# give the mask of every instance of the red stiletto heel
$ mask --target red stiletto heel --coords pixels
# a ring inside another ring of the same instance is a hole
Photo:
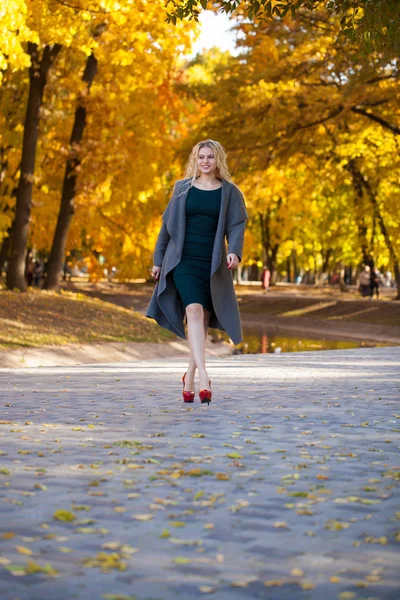
[[[183,401],[186,402],[193,403],[194,401],[195,392],[193,391],[188,391],[184,390],[185,382],[185,378],[187,373],[185,372],[182,378],[183,387],[183,391],[182,393],[183,397]]]
[[[209,385],[210,389],[204,389],[199,391],[199,396],[201,403],[207,403],[209,406],[209,404],[211,401],[212,397],[211,384],[211,380],[209,380]]]

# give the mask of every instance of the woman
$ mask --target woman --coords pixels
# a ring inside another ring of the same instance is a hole
[[[362,297],[370,296],[371,292],[370,282],[371,276],[370,267],[366,264],[360,274],[359,281],[360,290]]]
[[[190,356],[188,368],[182,378],[183,386],[183,398],[185,402],[194,402],[194,378],[197,367],[199,374],[200,391],[199,395],[201,402],[209,404],[212,398],[211,385],[205,365],[205,342],[209,326],[226,331],[236,345],[243,340],[238,306],[233,285],[232,271],[241,260],[245,227],[248,218],[242,194],[231,181],[226,162],[226,154],[220,143],[209,139],[200,142],[193,147],[187,164],[185,178],[176,182],[172,197],[162,216],[163,220],[155,248],[152,275],[157,283],[145,315],[185,339],[184,320],[186,316]],[[226,251],[225,235],[229,243]]]
[[[379,289],[381,281],[380,278],[380,274],[379,270],[375,267],[371,270],[370,281],[370,300],[374,299],[373,298],[373,297],[375,291],[378,301],[379,299]]]

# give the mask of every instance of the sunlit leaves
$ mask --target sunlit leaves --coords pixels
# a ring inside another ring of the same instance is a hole
[[[73,150],[81,155],[74,217],[67,243],[67,251],[76,250],[81,253],[83,263],[94,278],[103,275],[104,266],[97,260],[101,252],[109,269],[117,263],[120,276],[143,276],[149,264],[159,225],[159,217],[165,204],[171,182],[171,173],[176,167],[165,147],[175,145],[182,105],[174,90],[175,81],[180,77],[181,53],[190,47],[194,26],[180,24],[172,30],[166,22],[162,0],[150,3],[138,1],[103,2],[100,10],[96,3],[79,3],[73,7],[64,2],[54,3],[50,11],[46,0],[31,1],[28,14],[23,0],[6,2],[1,50],[8,59],[2,68],[27,68],[30,60],[21,44],[28,39],[50,44],[60,42],[63,47],[47,84],[45,102],[41,112],[41,127],[38,150],[30,243],[37,250],[50,249],[58,209],[66,157],[70,154],[69,141],[77,97],[85,98],[87,120],[84,138]],[[7,150],[2,175],[2,206],[7,208],[0,215],[0,242],[11,222],[15,199],[9,194],[14,185],[12,178],[18,171],[27,77],[7,73],[5,112],[0,122],[3,131],[2,148]],[[88,97],[81,80],[86,58],[93,51],[100,68]],[[16,87],[21,88],[21,94],[12,93]],[[73,267],[75,256],[67,259]]]

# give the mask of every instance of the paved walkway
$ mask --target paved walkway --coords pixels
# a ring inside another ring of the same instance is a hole
[[[375,348],[308,353],[234,356],[208,359],[215,397],[210,406],[182,404],[178,386],[184,367],[183,359],[0,371],[0,461],[0,598],[4,600],[185,600],[208,596],[220,600],[259,598],[274,600],[398,600],[400,596],[400,511],[397,488],[400,474],[399,439],[400,423],[400,348]]]

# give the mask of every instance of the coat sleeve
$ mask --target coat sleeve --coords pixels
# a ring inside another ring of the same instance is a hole
[[[180,182],[176,182],[173,191],[172,196],[165,209],[162,216],[162,223],[157,240],[153,256],[153,265],[161,267],[167,246],[170,239],[170,235],[167,228],[166,223],[171,205],[172,200],[174,196],[177,185]]]
[[[226,235],[228,243],[228,254],[233,253],[237,255],[240,263],[242,256],[245,228],[248,217],[243,196],[240,190],[235,185],[232,190],[227,212],[226,223]]]
[[[170,235],[167,229],[165,222],[163,221],[157,240],[153,257],[153,262],[154,266],[158,266],[161,267],[166,249],[170,238]]]

